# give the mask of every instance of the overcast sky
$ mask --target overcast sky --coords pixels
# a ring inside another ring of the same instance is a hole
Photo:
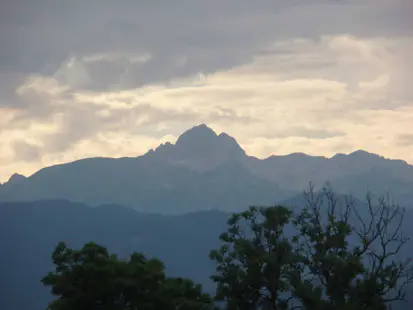
[[[205,123],[218,132],[224,131],[236,138],[247,153],[258,157],[295,152],[329,156],[361,149],[413,163],[413,0],[89,0],[1,0],[0,5],[0,182],[6,181],[15,171],[28,176],[43,167],[90,156],[137,156],[165,141],[174,142],[183,131],[200,123]]]

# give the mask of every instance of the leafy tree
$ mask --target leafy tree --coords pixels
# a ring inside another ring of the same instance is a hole
[[[228,222],[228,231],[220,236],[223,244],[218,250],[212,250],[209,257],[217,263],[217,273],[211,277],[217,284],[217,291],[216,300],[226,302],[228,310],[255,309],[260,306],[264,309],[287,309],[289,302],[289,278],[293,257],[291,243],[284,233],[284,228],[290,221],[292,212],[284,207],[276,206],[277,207],[265,208],[251,207],[245,212],[233,215]]]
[[[411,258],[404,259],[398,254],[408,240],[402,235],[403,209],[391,203],[389,198],[379,198],[378,204],[374,204],[369,194],[365,205],[358,205],[354,199],[348,197],[340,201],[329,187],[323,188],[321,192],[316,194],[312,185],[305,195],[308,204],[293,221],[299,233],[294,239],[297,257],[299,257],[298,271],[292,279],[294,294],[301,302],[304,309],[334,309],[347,310],[367,309],[375,310],[386,309],[393,301],[404,300],[404,287],[413,280]]]
[[[51,287],[51,291],[58,298],[49,305],[49,310],[92,310],[96,309],[103,310],[133,309],[146,310],[164,309],[169,310],[177,310],[212,309],[212,302],[210,297],[202,292],[201,287],[186,279],[178,278],[169,278],[165,276],[163,263],[156,259],[148,259],[140,253],[133,253],[128,260],[120,260],[114,255],[110,255],[107,249],[94,243],[88,243],[80,250],[74,250],[68,247],[62,242],[57,245],[52,255],[52,260],[56,267],[54,272],[51,272],[42,279],[43,284]]]
[[[305,193],[306,204],[299,213],[294,215],[291,210],[280,206],[264,208],[251,207],[248,211],[234,215],[228,222],[228,231],[221,235],[222,246],[217,250],[211,251],[210,256],[217,264],[217,272],[212,278],[217,284],[217,300],[223,300],[228,310],[261,309],[350,310],[367,309],[387,309],[392,302],[404,299],[404,288],[413,278],[410,258],[403,260],[399,254],[407,240],[401,233],[403,210],[384,199],[379,199],[378,205],[374,205],[369,196],[366,205],[357,206],[354,199],[348,198],[340,201],[327,186],[317,194],[311,185],[309,190]],[[294,230],[288,231],[292,225]]]

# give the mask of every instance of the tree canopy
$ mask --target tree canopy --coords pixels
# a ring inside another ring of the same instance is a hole
[[[56,266],[55,271],[51,272],[42,279],[43,284],[51,287],[52,294],[59,297],[49,305],[49,310],[91,310],[95,309],[106,310],[130,309],[155,310],[159,309],[204,310],[211,309],[212,301],[209,295],[202,292],[200,285],[196,285],[188,279],[166,277],[163,263],[156,259],[148,259],[140,253],[133,253],[128,260],[119,260],[116,255],[110,255],[107,249],[94,243],[89,243],[79,250],[72,250],[63,242],[58,244],[52,255],[53,262]]]
[[[340,201],[328,187],[317,194],[311,186],[305,195],[306,205],[295,214],[289,209],[282,206],[264,207],[250,207],[248,211],[232,215],[228,222],[228,231],[221,235],[222,247],[211,252],[209,257],[217,263],[216,273],[211,277],[217,284],[216,299],[224,302],[229,310],[258,309],[277,309],[330,310],[387,309],[392,302],[404,300],[404,287],[413,280],[411,260],[401,258],[398,254],[407,241],[403,236],[401,229],[404,210],[385,199],[379,199],[375,206],[369,196],[364,206],[358,206],[352,198]]]

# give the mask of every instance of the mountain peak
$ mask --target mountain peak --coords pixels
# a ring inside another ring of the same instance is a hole
[[[225,133],[217,134],[214,130],[203,123],[184,132],[178,139],[175,144],[162,145],[157,148],[152,156],[177,164],[186,166],[194,169],[203,171],[213,169],[223,163],[233,160],[242,160],[245,156],[245,151],[242,149],[234,138]]]
[[[9,179],[7,183],[11,184],[15,184],[22,181],[26,179],[26,177],[20,174],[16,173],[12,175]]]
[[[200,124],[200,125],[195,126],[181,134],[178,139],[176,143],[177,146],[189,144],[207,143],[217,137],[217,134],[211,128],[204,124]]]
[[[333,159],[344,159],[348,158],[359,159],[369,159],[374,158],[383,159],[383,157],[379,155],[363,150],[359,149],[360,150],[357,150],[347,154],[339,153],[335,154],[332,158]]]
[[[212,153],[230,153],[234,155],[238,154],[245,155],[244,150],[239,146],[238,142],[234,138],[223,132],[218,135],[213,129],[204,124],[200,124],[184,132],[178,139],[175,145],[177,149],[185,150],[189,150],[193,153],[203,154],[205,157]]]
[[[371,153],[370,153],[364,150],[359,149],[359,150],[354,151],[349,154],[351,156],[363,156],[376,155]]]

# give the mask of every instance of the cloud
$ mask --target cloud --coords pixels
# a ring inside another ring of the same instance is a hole
[[[337,137],[344,136],[345,134],[344,132],[336,131],[332,131],[321,129],[317,129],[298,127],[291,126],[287,128],[284,132],[280,131],[274,132],[270,132],[262,136],[268,138],[276,138],[274,139],[294,137],[312,139],[329,139]]]
[[[398,139],[398,144],[401,146],[409,146],[409,147],[413,146],[413,134],[402,134],[397,137]]]
[[[114,57],[108,62],[106,56],[99,63],[118,77],[124,70],[123,64],[128,57],[135,58],[145,54],[151,55],[151,60],[145,63],[147,76],[141,76],[131,68],[138,76],[134,78],[140,83],[166,80],[178,73],[195,74],[202,70],[209,73],[229,68],[248,61],[258,49],[264,48],[275,40],[296,37],[318,38],[322,35],[334,35],[348,33],[359,36],[402,36],[412,34],[410,17],[407,13],[411,5],[408,0],[368,0],[364,1],[350,0],[337,1],[323,0],[296,0],[292,1],[272,0],[262,0],[251,2],[246,0],[176,1],[157,0],[146,3],[127,0],[115,3],[109,0],[104,0],[97,3],[74,0],[67,3],[50,0],[21,0],[16,3],[9,0],[1,3],[1,42],[8,42],[0,53],[1,67],[11,71],[37,72],[44,74],[55,72],[58,65],[73,58],[81,62],[96,55],[124,55],[125,57]],[[108,81],[101,81],[101,87]]]
[[[145,3],[127,0],[119,2],[104,0],[97,4],[78,0],[62,2],[47,0],[3,1],[0,5],[0,40],[7,43],[0,51],[0,136],[1,150],[0,181],[15,172],[29,174],[43,166],[89,156],[137,156],[162,141],[172,141],[187,128],[202,122],[209,124],[218,131],[225,131],[237,138],[250,154],[263,157],[271,153],[302,152],[327,155],[362,148],[391,157],[399,157],[413,161],[413,154],[407,159],[409,146],[399,144],[399,137],[407,132],[413,112],[412,71],[407,69],[413,49],[412,5],[410,0],[347,0],[337,1],[319,0],[269,1],[226,0],[198,1],[179,0],[173,3],[163,0],[156,0]]]
[[[13,143],[13,149],[15,153],[15,157],[18,158],[23,161],[29,162],[34,161],[39,159],[41,155],[41,149],[39,146],[20,141],[17,141]]]

